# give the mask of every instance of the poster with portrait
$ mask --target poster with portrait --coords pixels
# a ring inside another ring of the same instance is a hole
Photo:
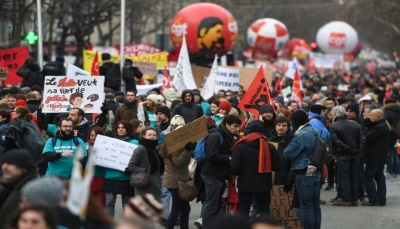
[[[104,76],[98,76],[94,77],[90,76],[78,76],[80,77],[72,76],[46,76],[43,97],[43,104],[42,113],[57,113],[68,112],[74,108],[81,108],[86,113],[101,113],[101,107],[104,100]]]

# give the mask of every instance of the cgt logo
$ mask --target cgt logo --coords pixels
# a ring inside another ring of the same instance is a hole
[[[237,23],[234,18],[230,17],[228,17],[228,30],[233,33],[236,34],[238,33],[238,27]]]
[[[188,27],[186,23],[182,23],[181,20],[181,18],[179,18],[175,20],[171,27],[171,32],[174,36],[178,37],[182,37],[184,35],[182,34],[187,34],[187,27]]]
[[[329,47],[335,48],[344,49],[346,44],[346,34],[344,33],[336,33],[332,32],[330,35],[329,42]]]
[[[275,43],[274,39],[270,38],[263,38],[259,39],[256,43],[256,47],[261,50],[266,51],[272,50],[274,47]]]

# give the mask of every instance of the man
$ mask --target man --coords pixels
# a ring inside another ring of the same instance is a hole
[[[28,109],[29,109],[31,113],[35,113],[40,105],[41,102],[37,99],[35,94],[33,93],[29,93],[25,95],[26,100]]]
[[[218,100],[220,100],[220,101],[226,98],[226,91],[224,90],[219,90],[217,96]]]
[[[18,100],[18,96],[14,94],[10,94],[7,99],[7,100],[9,111],[13,111],[15,107],[16,101]]]
[[[136,79],[138,79],[142,78],[143,74],[142,73],[138,68],[138,67],[133,66],[133,61],[130,59],[125,59],[125,61],[123,69],[123,74],[122,74],[125,81],[125,91],[132,90],[137,94],[136,81]]]
[[[339,105],[346,109],[347,105],[348,105],[348,101],[343,97],[341,97],[337,99],[338,103],[338,105]]]
[[[55,135],[55,139],[53,138],[49,138],[46,143],[43,150],[43,156],[44,160],[48,162],[48,168],[46,174],[47,176],[54,175],[62,177],[66,179],[70,178],[72,173],[74,156],[76,156],[76,151],[78,146],[82,146],[81,147],[83,151],[83,156],[86,157],[87,153],[83,140],[74,136],[73,125],[72,119],[68,118],[62,118],[57,124],[58,131]]]
[[[115,84],[112,82],[111,81],[116,78],[118,78],[120,79],[121,74],[119,66],[119,64],[114,64],[109,53],[102,53],[101,57],[103,62],[103,65],[99,67],[100,74],[101,76],[105,76],[104,86],[112,89],[115,91],[119,91],[120,89],[120,82]],[[113,73],[113,79],[109,79],[108,74],[109,71],[113,71],[114,75]]]
[[[106,99],[109,105],[110,109],[113,113],[114,114],[115,114],[118,107],[120,107],[120,106],[115,100],[115,95],[112,93],[107,93],[106,95]]]
[[[263,124],[261,125],[263,126],[264,134],[267,138],[268,139],[270,138],[274,129],[274,122],[276,118],[276,115],[272,106],[273,105],[268,104],[264,104],[260,107],[259,112],[259,114],[258,121]],[[245,134],[246,136],[247,129],[251,126],[253,122],[249,122],[247,126],[246,124]]]
[[[293,112],[298,109],[298,105],[296,101],[292,100],[290,102],[289,100],[288,106],[288,110],[291,112]]]
[[[363,129],[364,127],[364,120],[363,116],[360,116],[359,107],[357,103],[355,102],[351,102],[346,106],[347,118],[354,121],[356,121]]]
[[[235,136],[239,134],[241,124],[241,120],[235,115],[226,115],[219,126],[209,131],[210,133],[206,140],[205,145],[206,160],[201,171],[201,175],[204,181],[206,189],[206,200],[207,204],[204,210],[203,219],[203,228],[208,229],[212,228],[212,224],[216,222],[221,206],[221,202],[220,200],[225,189],[226,183],[225,181],[229,179],[229,166],[231,158],[231,149],[235,142]],[[222,136],[222,142],[220,141]]]
[[[237,97],[239,101],[240,101],[246,92],[247,91],[241,90],[240,89],[237,93]]]
[[[309,112],[311,103],[311,100],[309,96],[307,96],[303,98],[302,101],[302,109],[307,112]]]
[[[316,129],[320,131],[321,131],[321,137],[327,139],[327,140],[331,140],[331,137],[329,131],[325,128],[324,123],[326,116],[326,112],[327,108],[317,102],[317,104],[311,106],[309,114],[309,119],[310,119],[309,123]]]
[[[384,167],[389,152],[394,145],[390,145],[390,128],[383,116],[384,116],[383,112],[379,109],[375,109],[370,112],[369,117],[366,121],[365,125],[366,129],[366,137],[365,155],[364,157],[366,165],[365,170],[365,184],[369,201],[361,204],[367,206],[386,206],[386,183],[384,173]],[[376,187],[374,182],[374,181],[376,182]]]
[[[360,110],[363,111],[364,111],[365,107],[371,105],[372,105],[372,97],[368,95],[366,95],[361,98],[360,99],[358,103],[359,103]]]
[[[354,121],[347,119],[346,111],[341,106],[337,106],[331,109],[335,122],[330,125],[330,131],[332,138],[333,151],[336,156],[339,175],[339,185],[341,189],[341,201],[334,201],[332,205],[335,206],[357,206],[359,186],[359,173],[360,159],[364,151],[365,143],[365,139],[362,127]]]
[[[121,107],[118,107],[114,115],[113,128],[113,130],[116,130],[116,126],[118,122],[122,120],[126,120],[129,121],[133,119],[137,119],[141,121],[147,126],[149,126],[149,120],[146,108],[142,105],[138,103],[135,92],[132,90],[128,90],[126,94],[125,98]]]
[[[176,106],[174,108],[171,115],[172,117],[176,115],[178,115],[182,116],[187,124],[203,116],[204,114],[203,110],[200,105],[196,104],[194,101],[194,95],[192,90],[190,90],[186,89],[182,91],[182,99],[183,101]]]
[[[32,159],[29,153],[24,149],[13,149],[8,152],[4,157],[2,161],[1,167],[3,175],[0,179],[0,228],[6,228],[6,225],[11,215],[18,208],[18,204],[20,201],[21,189],[27,182],[36,178],[37,177],[36,168],[33,163]]]
[[[292,126],[295,132],[294,138],[287,147],[284,152],[285,157],[292,161],[292,165],[291,170],[296,174],[294,180],[288,180],[284,187],[284,192],[290,192],[293,181],[294,182],[297,190],[300,206],[296,211],[300,219],[302,227],[305,229],[321,228],[320,189],[320,174],[319,169],[311,164],[310,158],[314,153],[316,138],[315,134],[319,134],[319,131],[312,126],[309,122],[307,114],[302,110],[296,110],[291,116]]]
[[[159,122],[159,123],[156,128],[158,134],[167,129],[170,125],[170,117],[171,119],[170,109],[166,106],[160,106],[155,112],[157,118],[157,122]]]
[[[311,98],[311,101],[315,102],[316,101],[321,100],[321,96],[317,93],[314,93]]]
[[[42,100],[42,96],[40,92],[38,91],[32,91],[31,93],[35,94],[37,100],[41,101]]]
[[[280,95],[279,95],[275,97],[274,100],[275,104],[277,104],[278,108],[284,108],[285,110],[284,101],[284,97]]]
[[[196,89],[193,90],[194,97],[194,101],[195,103],[200,105],[203,110],[203,113],[206,115],[211,115],[210,104],[206,102],[204,102],[204,100],[201,96],[200,90]]]
[[[369,115],[372,110],[377,109],[378,109],[378,107],[374,105],[368,105],[366,106],[365,107],[363,112],[363,116],[364,120],[370,117],[369,116]]]
[[[64,66],[65,60],[66,59],[62,56],[57,56],[55,61],[53,61],[43,66],[43,76],[65,76],[66,74],[66,70]],[[40,85],[38,86],[42,86],[44,85]]]
[[[294,137],[293,131],[290,128],[290,119],[284,116],[278,116],[275,120],[274,124],[276,128],[272,131],[272,135],[267,141],[276,145],[277,145],[277,149],[276,154],[271,155],[273,164],[272,163],[273,170],[275,173],[275,180],[274,185],[284,185],[287,179],[287,177],[291,168],[291,161],[284,157],[284,151]]]
[[[328,109],[332,109],[335,105],[336,107],[336,102],[334,98],[330,97],[328,97],[325,101],[325,107]]]

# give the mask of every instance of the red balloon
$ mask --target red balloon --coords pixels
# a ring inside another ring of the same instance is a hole
[[[218,5],[210,3],[197,3],[188,6],[179,11],[174,17],[170,26],[170,37],[173,44],[176,49],[180,49],[182,42],[182,37],[185,33],[189,53],[213,59],[215,54],[221,55],[233,49],[233,48],[238,36],[238,27],[236,21],[229,11]]]

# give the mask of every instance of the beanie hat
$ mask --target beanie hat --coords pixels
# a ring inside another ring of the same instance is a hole
[[[346,102],[348,101],[346,99],[342,97],[343,98],[338,98],[338,100],[337,100],[339,105],[341,105]]]
[[[44,177],[30,181],[22,188],[21,192],[22,196],[26,197],[30,203],[35,204],[40,204],[51,207],[55,207],[59,206],[64,197],[63,194],[64,185],[62,181],[58,177],[54,176],[44,176]]]
[[[27,104],[25,100],[19,99],[18,99],[15,104],[15,107],[22,106],[28,107],[27,106]]]
[[[254,123],[254,124],[250,126],[248,134],[258,132],[258,133],[262,133],[264,132],[263,130],[263,126],[262,128],[261,124],[257,123]]]
[[[350,110],[354,111],[357,115],[358,117],[359,115],[359,105],[355,102],[350,102],[346,108],[346,110]]]
[[[152,194],[143,194],[141,195],[136,195],[135,197],[131,198],[127,201],[127,205],[124,209],[124,218],[132,218],[147,221],[158,222],[160,213],[164,210],[164,208],[163,204],[156,199]]]
[[[154,88],[149,91],[151,92],[153,91],[156,92],[158,95],[161,94],[161,92],[159,88]]]
[[[108,53],[102,53],[101,57],[103,61],[110,60],[111,60],[111,55]]]
[[[185,125],[185,121],[182,116],[178,115],[176,115],[173,117],[172,118],[170,122],[170,125],[177,126],[183,126]]]
[[[297,110],[293,112],[290,118],[292,122],[293,129],[296,130],[301,126],[305,124],[309,121],[307,113],[303,110]]]
[[[239,101],[235,96],[234,98],[230,98],[228,101],[231,103],[232,107],[236,107],[235,108],[238,106],[239,102]]]
[[[323,109],[327,110],[325,109],[327,109],[326,107],[322,105],[316,104],[317,105],[312,105],[310,109],[311,112],[318,114],[320,114]]]
[[[165,114],[168,118],[169,119],[170,119],[171,113],[170,114],[170,109],[166,106],[160,106],[155,112],[155,114],[160,113],[158,112]]]
[[[223,109],[224,110],[228,113],[229,113],[232,107],[231,103],[226,100],[223,100],[220,102],[219,109]]]
[[[284,104],[284,97],[279,95],[274,98],[275,101],[280,103],[283,104]]]
[[[172,101],[177,99],[177,95],[174,89],[173,88],[169,88],[169,89],[164,90],[163,94],[167,101]]]
[[[308,104],[309,106],[311,104],[311,100],[309,96],[307,96],[303,98],[302,101]]]
[[[116,98],[116,96],[118,96],[122,95],[123,97],[124,93],[121,91],[117,91],[114,93]]]
[[[27,150],[23,149],[13,149],[8,152],[7,153],[3,158],[2,164],[5,163],[13,164],[22,169],[26,169],[29,172],[36,168],[37,167],[33,164],[33,160],[31,156]]]
[[[193,89],[192,91],[194,95],[197,94],[197,95],[201,95],[201,94],[200,90],[196,89]]]
[[[336,97],[344,97],[345,95],[346,94],[342,91],[338,91],[336,94]]]
[[[162,102],[160,97],[159,96],[154,94],[151,94],[147,96],[146,99],[150,99],[151,100],[156,104],[160,104]]]
[[[65,60],[66,59],[62,56],[57,56],[55,61],[63,64]]]
[[[207,115],[205,115],[207,122],[207,126],[208,130],[216,127],[216,122],[211,116]]]

